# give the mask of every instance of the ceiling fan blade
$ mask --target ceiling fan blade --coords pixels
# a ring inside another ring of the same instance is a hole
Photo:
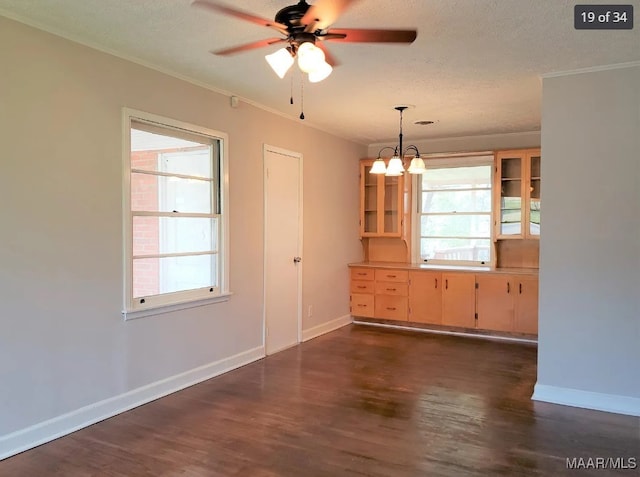
[[[368,29],[331,29],[329,34],[346,35],[341,38],[327,38],[333,41],[344,42],[362,42],[385,43],[412,43],[417,37],[417,30],[390,30]]]
[[[315,45],[323,51],[325,55],[325,61],[334,68],[340,64],[322,42],[317,42]]]
[[[286,39],[278,38],[271,38],[262,40],[224,49],[213,51],[210,53],[221,56],[226,56],[231,55],[253,49],[264,47],[273,44],[281,42],[286,42]]]
[[[341,13],[358,0],[318,0],[315,4],[311,5],[301,20],[301,24],[306,25],[305,32],[313,32],[319,30],[324,30],[334,23]]]
[[[225,5],[205,0],[194,0],[191,5],[225,14],[231,16],[260,25],[275,29],[288,36],[287,26],[243,11],[229,7]]]
[[[346,34],[325,33],[324,34],[320,34],[316,35],[316,39],[321,40],[331,40],[342,39],[346,38]]]

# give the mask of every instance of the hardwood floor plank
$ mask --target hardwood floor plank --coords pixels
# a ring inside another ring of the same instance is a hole
[[[638,475],[638,469],[567,469],[567,458],[605,457],[640,460],[640,419],[631,417],[530,401],[536,377],[536,346],[401,331],[354,325],[344,328],[135,409],[0,462],[0,476],[208,476],[374,476],[577,476]]]

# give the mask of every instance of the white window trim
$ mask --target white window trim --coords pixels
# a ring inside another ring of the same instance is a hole
[[[494,227],[490,226],[490,235],[491,257],[490,262],[482,265],[475,261],[457,261],[432,259],[427,262],[423,261],[420,252],[420,240],[421,236],[420,223],[421,216],[420,211],[421,187],[420,183],[421,175],[415,174],[412,178],[413,197],[415,204],[412,211],[412,261],[417,264],[437,267],[446,266],[454,267],[458,266],[465,267],[495,267],[497,260],[495,246]],[[422,158],[424,159],[428,174],[429,168],[435,168],[450,165],[454,160],[457,167],[483,165],[491,165],[491,186],[492,196],[491,205],[490,224],[494,224],[494,203],[493,199],[494,191],[495,160],[493,150],[467,153],[445,153],[423,154]],[[486,157],[485,162],[478,159],[482,157]]]
[[[228,211],[229,193],[228,158],[228,134],[188,123],[125,107],[122,111],[122,125],[123,191],[123,307],[122,314],[124,321],[222,302],[228,301],[232,294],[229,290],[229,222]],[[130,132],[132,120],[154,123],[220,140],[220,212],[221,218],[220,222],[221,230],[218,248],[220,275],[218,287],[194,289],[185,292],[169,293],[156,296],[150,303],[142,304],[132,298],[133,264],[132,256],[133,250],[131,216],[131,163],[130,150],[131,136]]]

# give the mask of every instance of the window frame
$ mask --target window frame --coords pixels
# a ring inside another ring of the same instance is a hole
[[[422,188],[421,183],[422,175],[414,175],[412,185],[415,191],[413,195],[415,202],[412,212],[412,258],[414,263],[438,266],[446,266],[453,267],[457,266],[472,267],[494,267],[496,263],[496,256],[494,230],[494,214],[495,162],[494,151],[481,151],[480,152],[458,153],[446,153],[426,154],[422,155],[427,170],[424,174],[429,174],[429,169],[449,167],[490,166],[490,191],[491,197],[489,218],[490,222],[489,241],[489,261],[450,260],[446,259],[434,259],[424,260],[421,255],[421,220]]]
[[[226,301],[233,295],[229,290],[229,219],[228,214],[229,188],[228,165],[228,135],[222,132],[173,119],[125,107],[122,111],[123,142],[122,146],[123,168],[123,195],[123,304],[122,315],[124,320],[128,320]],[[219,282],[217,287],[207,287],[136,298],[133,297],[133,217],[141,214],[132,212],[131,187],[131,130],[133,122],[144,123],[169,131],[173,130],[205,138],[217,142],[219,151],[219,163],[214,176],[212,194],[217,194],[219,201],[218,245],[217,249],[218,277]],[[214,190],[217,184],[218,191]]]

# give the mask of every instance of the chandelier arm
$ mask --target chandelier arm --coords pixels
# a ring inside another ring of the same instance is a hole
[[[381,148],[378,154],[377,159],[381,159],[381,155],[384,150],[389,149],[393,150],[394,151],[394,155],[396,154],[397,148],[392,147],[388,146]]]
[[[411,145],[407,146],[403,153],[403,158],[406,153],[406,152],[410,150],[414,150],[416,154],[417,157],[420,157],[420,153],[418,149],[415,145]]]

